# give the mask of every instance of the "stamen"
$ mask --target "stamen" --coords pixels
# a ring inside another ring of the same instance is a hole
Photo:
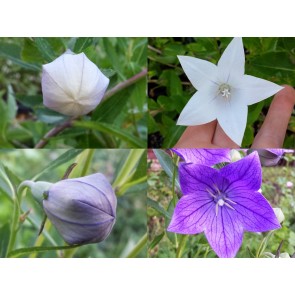
[[[233,210],[235,210],[232,206],[225,202],[224,205],[225,205]]]
[[[216,196],[207,188],[206,191],[207,189],[207,191],[210,195],[211,196],[215,199],[218,197]]]
[[[222,96],[223,97],[227,100],[229,100],[231,96],[231,89],[229,85],[227,84],[223,84],[219,86],[219,92]]]
[[[224,200],[231,203],[236,205],[237,203],[228,198],[224,197]]]

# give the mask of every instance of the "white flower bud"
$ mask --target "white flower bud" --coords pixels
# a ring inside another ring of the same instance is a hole
[[[282,223],[284,221],[285,217],[281,209],[279,208],[273,208],[275,214],[279,222]]]
[[[234,149],[230,151],[231,161],[234,162],[235,162],[241,159],[242,158],[240,152],[236,150],[235,151]]]
[[[43,103],[47,107],[62,114],[70,116],[77,116],[84,115],[95,109],[102,99],[109,83],[109,79],[102,73],[94,63],[90,61],[84,53],[75,54],[69,50],[62,55],[50,63],[43,65],[42,80]]]

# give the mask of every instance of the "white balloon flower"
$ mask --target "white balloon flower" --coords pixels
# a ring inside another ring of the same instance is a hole
[[[224,131],[236,144],[241,145],[246,126],[248,109],[248,106],[263,100],[273,95],[284,88],[266,80],[244,74],[245,66],[245,56],[243,46],[242,38],[234,38],[225,50],[220,59],[217,65],[207,61],[192,57],[186,56],[178,56],[183,69],[193,86],[198,90],[185,106],[180,115],[177,124],[187,126],[205,124],[216,119]]]
[[[47,64],[43,65],[42,78],[42,84],[43,102],[46,107],[53,110],[68,116],[79,116],[84,115],[95,109],[102,99],[109,84],[109,80],[99,69],[94,63],[90,61],[84,53],[76,54],[69,50],[63,54],[52,62]]]

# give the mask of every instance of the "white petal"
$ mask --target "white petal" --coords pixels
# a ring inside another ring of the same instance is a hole
[[[193,95],[193,96],[186,105],[182,111],[178,119],[177,124],[178,125],[191,126],[196,125],[205,124],[212,121],[216,119],[216,106],[214,100],[217,94],[217,87],[211,87],[207,85],[202,89]]]
[[[217,84],[217,66],[212,63],[205,60],[200,59],[188,56],[178,56],[178,58],[185,73],[194,87],[199,90],[200,90],[203,85],[208,83],[209,81],[213,84]]]
[[[245,104],[250,105],[256,103],[265,99],[273,95],[284,88],[276,84],[263,79],[257,78],[253,76],[245,75],[236,81],[233,86],[234,96],[239,98],[239,100],[243,100]]]
[[[76,97],[79,91],[82,79],[83,70],[84,62],[84,55],[83,53],[75,55],[67,53],[65,53],[58,58],[52,62],[43,66],[43,68],[52,78],[56,83],[58,85],[69,95]]]
[[[233,99],[227,100],[221,97],[216,100],[216,104],[218,107],[217,120],[224,131],[230,138],[233,141],[240,146],[241,146],[242,141],[244,134],[246,126],[247,120],[248,107],[242,104],[238,101]]]
[[[231,80],[231,76],[235,76],[234,77],[243,75],[245,70],[245,56],[243,46],[242,38],[238,37],[240,38],[234,38],[227,47],[223,53],[218,63],[218,72],[222,83],[229,83],[230,85]]]

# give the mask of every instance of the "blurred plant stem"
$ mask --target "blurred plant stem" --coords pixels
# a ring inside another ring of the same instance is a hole
[[[144,149],[133,149],[132,151],[131,149],[126,160],[123,166],[119,172],[114,182],[113,183],[113,188],[117,190],[118,191],[127,181],[131,180],[132,177],[136,170],[136,167],[138,162],[145,151]]]
[[[188,239],[188,235],[182,235],[180,239],[180,240],[176,253],[176,258],[181,258],[186,245],[187,239]]]
[[[118,84],[108,91],[106,93],[103,99],[104,100],[105,100],[111,97],[119,92],[124,89],[127,88],[143,78],[146,77],[147,73],[147,69],[145,67],[142,71],[128,79]],[[60,125],[56,126],[49,131],[49,132],[45,134],[43,138],[36,144],[34,148],[42,148],[48,144],[48,140],[62,132],[64,130],[72,126],[73,122],[78,118],[76,117],[72,118],[71,118]]]
[[[65,246],[47,247],[36,247],[22,248],[14,250],[10,252],[9,252],[7,257],[16,257],[26,254],[37,252],[53,251],[69,249],[79,247],[82,245],[68,245],[70,246]]]
[[[133,258],[137,256],[144,247],[146,247],[148,239],[147,233],[145,233],[135,246],[126,257],[127,258]]]
[[[11,232],[7,249],[7,251],[6,258],[8,254],[12,250],[15,244],[17,232],[19,228],[19,220],[21,209],[20,211],[20,206],[19,201],[15,193],[15,191],[13,197],[14,202],[13,217],[11,228]]]
[[[256,258],[259,258],[263,256],[263,252],[264,253],[270,239],[273,235],[274,234],[274,230],[270,231],[265,235],[260,244],[256,253]]]

